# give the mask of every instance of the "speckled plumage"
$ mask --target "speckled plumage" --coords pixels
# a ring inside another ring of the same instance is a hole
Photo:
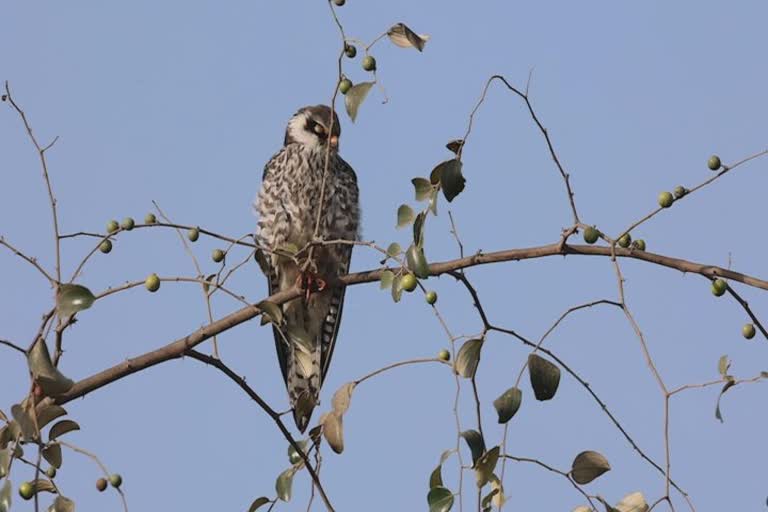
[[[320,105],[301,109],[291,118],[286,131],[284,147],[267,163],[255,205],[259,218],[256,235],[260,245],[273,249],[292,245],[300,249],[313,239],[321,193],[325,161],[329,140],[331,148],[318,236],[325,240],[358,240],[360,216],[356,175],[353,170],[338,154],[339,121],[335,116],[332,132],[328,137],[331,114],[329,107]],[[306,428],[329,366],[339,328],[345,292],[343,287],[328,286],[325,290],[310,294],[309,300],[298,299],[283,305],[284,323],[281,329],[273,329],[279,361],[297,426],[303,432]],[[327,281],[348,272],[352,248],[348,243],[316,247],[313,256],[314,272]],[[270,294],[295,286],[300,270],[292,260],[268,253],[261,261],[268,280]]]

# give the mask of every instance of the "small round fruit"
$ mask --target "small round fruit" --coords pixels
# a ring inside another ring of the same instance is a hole
[[[660,207],[664,208],[668,208],[674,203],[674,198],[673,194],[667,191],[663,191],[658,196],[658,203]]]
[[[118,488],[121,486],[122,482],[122,478],[120,474],[114,473],[109,476],[109,482],[113,487]]]
[[[344,77],[339,84],[339,90],[342,94],[346,94],[352,87],[353,86],[352,82],[348,79]]]
[[[713,171],[716,171],[720,169],[722,165],[720,158],[716,155],[712,155],[708,160],[707,164],[709,169]]]
[[[678,199],[682,197],[688,193],[688,190],[684,187],[679,185],[675,187],[673,192],[674,194],[675,199]]]
[[[633,248],[641,251],[645,251],[646,249],[646,244],[644,240],[642,239],[636,239],[632,244]]]
[[[426,294],[425,298],[426,302],[430,305],[434,305],[437,301],[437,293],[434,291],[430,291]]]
[[[584,230],[583,237],[585,242],[589,244],[594,244],[598,240],[600,233],[595,227],[589,226]]]
[[[417,286],[417,281],[416,277],[412,274],[407,274],[402,277],[401,286],[405,291],[412,292]]]
[[[340,7],[344,5],[346,0],[333,0],[333,1],[335,5]]]
[[[152,273],[146,278],[145,282],[145,286],[147,290],[151,292],[155,292],[159,290],[161,282],[159,277],[156,273]]]
[[[96,482],[96,487],[99,492],[103,492],[107,487],[107,480],[104,478],[99,478]]]
[[[212,253],[212,260],[217,263],[221,262],[223,261],[225,257],[225,253],[223,250],[219,249],[215,249]]]
[[[292,450],[289,456],[289,459],[290,463],[294,465],[299,463],[302,459],[298,452]]]
[[[20,485],[18,490],[19,494],[22,498],[26,500],[30,500],[34,495],[34,485],[30,482],[25,482]]]
[[[118,222],[115,220],[110,220],[107,225],[107,229],[108,233],[113,233],[119,230],[120,226]]]
[[[444,349],[439,352],[437,357],[442,361],[446,362],[450,360],[450,353],[448,350]]]
[[[742,330],[742,334],[747,340],[751,339],[755,336],[756,332],[755,326],[751,323],[748,323],[743,326]]]
[[[627,233],[620,237],[618,241],[618,245],[623,248],[628,248],[630,245],[632,240],[630,235],[631,234]]]
[[[376,61],[374,57],[369,55],[368,55],[363,58],[362,63],[362,68],[366,71],[372,71],[376,70]]]
[[[717,280],[713,281],[711,291],[715,296],[719,297],[725,294],[727,290],[727,284],[724,280],[720,279],[715,279]]]
[[[199,233],[199,228],[195,227],[196,228],[191,228],[188,232],[187,236],[190,241],[192,242],[196,242],[199,238],[200,232]]]
[[[157,221],[156,217],[153,213],[149,213],[145,216],[144,220],[144,224],[155,224]]]
[[[124,219],[123,220],[121,224],[121,228],[127,231],[128,231],[132,230],[135,226],[135,222],[133,218],[129,217],[128,217]]]
[[[104,239],[99,246],[99,250],[103,253],[106,254],[110,253],[113,247],[112,242],[108,239]]]
[[[47,468],[46,473],[47,476],[52,479],[56,477],[57,471],[55,467],[53,466],[51,466]]]
[[[345,47],[345,51],[344,49],[345,54],[348,58],[352,59],[356,57],[357,51],[355,46],[350,44],[346,44]]]

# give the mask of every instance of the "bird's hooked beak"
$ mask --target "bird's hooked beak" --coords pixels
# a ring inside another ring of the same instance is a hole
[[[336,148],[338,147],[338,139],[339,139],[337,135],[332,135],[329,140],[331,147]]]

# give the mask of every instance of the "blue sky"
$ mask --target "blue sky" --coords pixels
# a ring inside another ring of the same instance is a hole
[[[582,220],[614,235],[655,207],[657,193],[680,184],[691,187],[710,176],[705,160],[715,151],[727,164],[766,148],[768,73],[764,64],[766,3],[762,2],[426,2],[349,0],[338,12],[349,36],[369,41],[398,20],[432,37],[423,54],[382,42],[373,49],[389,103],[374,89],[354,125],[343,117],[341,149],[359,175],[366,240],[408,242],[408,232],[394,229],[396,206],[413,199],[410,181],[449,156],[442,145],[464,133],[469,113],[489,75],[499,73],[522,88],[532,68],[531,99],[570,174]],[[255,228],[250,208],[265,162],[281,145],[286,121],[299,106],[329,101],[335,82],[338,35],[325,2],[137,2],[121,4],[87,1],[8,3],[0,20],[0,79],[8,81],[42,141],[61,136],[48,156],[64,232],[103,230],[108,219],[143,218],[155,199],[175,221],[240,236]],[[273,495],[274,479],[288,464],[285,441],[262,411],[222,375],[189,359],[171,362],[125,379],[66,407],[83,428],[69,440],[98,454],[111,469],[123,473],[130,509],[245,510],[255,496]],[[453,376],[443,366],[404,367],[360,385],[345,420],[346,450],[340,457],[325,449],[322,477],[337,510],[416,510],[425,507],[428,478],[442,451],[455,445]],[[571,220],[562,185],[539,134],[518,98],[494,86],[479,114],[464,156],[467,189],[451,206],[467,253],[552,243]],[[765,339],[746,341],[739,334],[747,315],[731,300],[714,298],[705,279],[629,260],[623,263],[628,303],[643,330],[656,364],[670,387],[717,378],[717,359],[728,353],[734,375],[746,377],[767,369]],[[760,510],[765,502],[765,386],[753,385],[734,388],[723,400],[724,425],[714,419],[715,387],[675,397],[671,419],[672,473],[700,510]],[[752,162],[643,225],[638,232],[652,251],[765,276],[766,240],[762,237],[767,160]],[[589,449],[605,454],[614,469],[586,488],[612,502],[637,489],[653,500],[663,494],[663,479],[642,461],[573,378],[565,377],[553,402],[536,403],[526,383],[523,407],[510,424],[508,452],[567,469],[576,453]],[[652,458],[663,462],[663,400],[629,325],[618,310],[602,308],[577,313],[550,337],[547,345],[584,377]],[[204,325],[207,316],[200,292],[194,285],[165,283],[157,295],[138,289],[100,301],[69,333],[61,369],[75,380],[169,342]],[[558,257],[474,269],[469,272],[493,321],[537,339],[566,308],[592,300],[617,297],[614,272],[607,258]],[[394,361],[432,356],[448,342],[423,298],[413,294],[397,305],[374,284],[349,289],[341,335],[323,394],[325,405],[338,386]],[[49,211],[37,159],[14,112],[0,108],[0,233],[51,268],[53,257]],[[172,231],[142,230],[120,236],[111,255],[97,255],[80,281],[96,291],[150,274],[194,276],[192,264]],[[0,336],[27,345],[53,298],[47,283],[8,251],[0,251]],[[220,336],[222,357],[278,410],[288,406],[269,330],[252,321]],[[488,445],[501,441],[491,400],[512,384],[529,351],[510,338],[492,334],[484,348],[478,380]],[[505,482],[509,510],[569,510],[584,501],[565,481],[536,467],[508,464]],[[95,492],[96,465],[68,451],[57,481],[82,510],[119,510],[117,495]],[[482,329],[468,296],[450,277],[429,279],[452,331],[469,335]],[[27,372],[16,353],[0,351],[0,408],[6,411],[27,392]],[[426,233],[428,257],[435,262],[457,256],[444,204]],[[267,287],[255,264],[240,271],[231,286],[254,302],[263,297]],[[305,510],[310,482],[304,472],[296,478],[294,500],[276,510]],[[70,272],[93,242],[65,241],[63,262]],[[208,256],[218,243],[205,237],[193,247],[208,273],[216,270]],[[355,270],[377,267],[378,254],[358,248],[352,261]],[[758,314],[768,309],[764,293],[737,286]],[[471,389],[462,387],[462,425],[473,425]],[[358,60],[344,62],[353,81],[366,79]],[[240,306],[220,297],[214,311],[222,316]],[[473,504],[471,480],[464,505]],[[455,491],[455,470],[445,478]]]

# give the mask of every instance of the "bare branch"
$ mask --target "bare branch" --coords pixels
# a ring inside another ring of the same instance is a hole
[[[27,255],[12,245],[2,236],[0,236],[0,245],[7,247],[9,250],[29,263],[35,268],[48,280],[51,285],[55,285],[56,281],[38,262],[37,258],[31,257]]]

